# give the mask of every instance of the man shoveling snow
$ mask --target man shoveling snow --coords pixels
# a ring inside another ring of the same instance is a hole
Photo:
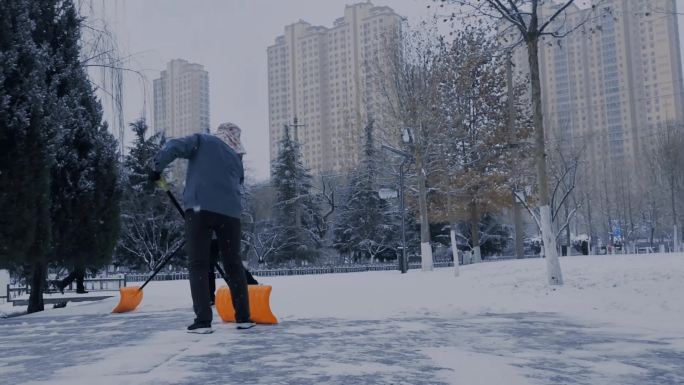
[[[241,158],[245,151],[240,142],[240,129],[236,124],[226,123],[220,125],[215,135],[205,134],[195,134],[181,138],[171,139],[156,156],[150,178],[155,181],[159,180],[165,167],[177,158],[189,159],[182,205],[187,208],[185,215],[187,250],[190,257],[190,282],[193,307],[196,317],[193,323],[187,328],[190,333],[211,333],[212,311],[210,305],[208,274],[211,267],[210,248],[212,233],[216,235],[226,271],[236,315],[237,329],[246,329],[255,326],[250,317],[247,281],[239,253],[241,238],[240,217],[242,209],[240,188],[244,180],[244,171]]]

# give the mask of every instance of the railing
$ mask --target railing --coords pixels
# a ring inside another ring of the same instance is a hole
[[[84,279],[84,286],[86,290],[91,291],[106,291],[117,290],[123,287],[126,287],[127,279],[125,275],[120,277],[94,278]],[[70,290],[75,290],[74,286],[77,284],[73,282],[65,288],[65,291]]]
[[[93,278],[84,279],[84,286],[87,291],[108,291],[117,290],[122,287],[125,287],[127,283],[125,275],[121,277]],[[14,299],[30,292],[29,287],[12,287],[8,284],[6,288],[7,295],[6,298],[7,302],[13,301]],[[75,290],[75,283],[73,283],[66,287],[65,286],[65,291]]]
[[[249,271],[255,276],[265,277],[280,276],[309,275],[331,274],[376,271],[381,271],[398,270],[397,263],[372,264],[345,266],[346,265],[283,268],[263,269],[254,269]],[[153,280],[157,281],[172,280],[184,280],[189,278],[189,273],[185,272],[174,272],[172,273],[159,273]],[[145,281],[149,276],[149,274],[127,274],[126,278],[128,282],[138,282]],[[453,266],[453,261],[440,261],[434,263],[434,267],[439,268]],[[408,264],[410,269],[420,269],[422,264],[413,262]]]
[[[13,299],[29,292],[28,288],[24,287],[11,287],[8,283],[6,287],[6,291],[7,295],[5,297],[8,303],[9,302],[13,300]]]
[[[153,281],[183,280],[189,279],[189,272],[166,272],[164,273],[158,273],[153,279]],[[127,282],[141,282],[145,281],[149,278],[150,274],[132,273],[125,275]]]
[[[9,302],[10,297],[9,295],[10,285],[8,284],[7,283],[6,288],[5,295],[0,295],[0,304],[2,304],[8,302]]]

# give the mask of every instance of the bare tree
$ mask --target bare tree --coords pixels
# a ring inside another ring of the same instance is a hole
[[[565,0],[560,4],[554,4],[550,1],[536,0],[441,0],[440,3],[448,3],[456,5],[458,10],[451,15],[451,19],[462,18],[489,19],[504,26],[504,33],[514,29],[519,40],[514,45],[524,44],[527,49],[531,86],[531,100],[533,115],[537,177],[539,216],[539,224],[542,229],[542,235],[546,260],[548,283],[552,285],[562,285],[563,279],[556,246],[556,241],[552,227],[551,196],[550,197],[542,102],[539,57],[540,42],[544,37],[560,39],[579,29],[594,15],[590,12],[585,14],[585,18],[574,25],[569,25],[565,22],[569,8],[575,4],[576,0]],[[544,4],[549,6],[550,12],[541,12]]]
[[[410,31],[405,29],[398,35],[389,36],[383,53],[380,58],[382,65],[376,63],[377,75],[380,85],[380,93],[384,100],[382,111],[386,127],[395,128],[390,140],[404,137],[405,141],[404,147],[413,157],[412,169],[415,179],[421,234],[421,257],[423,270],[433,270],[433,261],[430,240],[428,213],[428,189],[427,182],[430,175],[437,168],[439,135],[443,135],[442,125],[438,111],[440,99],[438,90],[440,82],[439,57],[435,43],[436,34],[426,23],[418,29]]]
[[[485,214],[496,212],[512,204],[510,188],[514,178],[514,168],[519,167],[524,149],[520,142],[524,139],[526,130],[517,130],[511,134],[509,119],[524,118],[526,114],[524,106],[511,104],[512,112],[500,107],[508,102],[509,97],[506,86],[505,75],[501,70],[504,65],[502,56],[491,55],[498,49],[498,43],[482,29],[470,29],[456,33],[451,43],[440,39],[441,71],[439,114],[442,114],[443,128],[447,135],[435,145],[439,146],[443,164],[431,185],[435,186],[432,201],[436,217],[441,217],[452,223],[452,229],[456,229],[455,222],[459,219],[468,221],[471,227],[470,234],[475,261],[481,261],[480,246],[486,241],[480,238],[481,220]],[[517,94],[521,95],[525,91],[518,86]],[[517,91],[512,86],[511,90],[514,96]],[[524,127],[526,122],[520,121],[520,126]]]
[[[565,243],[569,250],[572,244],[570,225],[581,208],[583,203],[583,197],[575,193],[577,185],[577,178],[584,153],[585,145],[567,149],[558,143],[554,148],[550,161],[550,171],[552,182],[554,187],[551,196],[551,204],[552,222],[555,226],[557,240],[565,233]]]
[[[684,187],[684,126],[680,123],[671,122],[659,128],[655,140],[655,145],[654,152],[650,158],[654,165],[652,169],[657,170],[656,181],[663,191],[667,191],[667,199],[671,217],[673,240],[673,248],[679,248],[678,243],[682,240],[679,236],[680,228],[680,223],[679,216],[681,215],[682,199]]]
[[[556,142],[549,161],[549,171],[552,187],[549,204],[551,216],[551,228],[553,232],[554,241],[558,240],[565,232],[567,246],[571,247],[570,225],[584,204],[585,196],[580,194],[576,194],[577,179],[584,153],[585,145],[567,149]],[[543,234],[544,228],[542,224],[541,209],[537,207],[536,196],[528,195],[523,191],[516,191],[516,196],[534,219],[539,231]]]
[[[110,27],[111,18],[116,16],[108,6],[107,2],[99,2],[92,0],[77,0],[78,14],[83,18],[81,36],[82,61],[83,65],[88,71],[90,83],[101,98],[101,102],[110,127],[119,142],[119,150],[122,162],[125,154],[125,130],[126,124],[124,116],[124,85],[127,79],[127,75],[132,75],[143,93],[144,100],[147,100],[147,79],[142,71],[134,68],[133,61],[136,55],[124,53],[118,44],[115,33]],[[143,104],[140,117],[145,118],[147,104]]]
[[[153,210],[144,202],[135,207],[131,207],[130,205],[136,206],[136,201],[130,200],[125,212],[121,215],[123,224],[121,234],[122,239],[119,243],[121,250],[127,252],[130,265],[134,265],[136,259],[144,263],[148,270],[153,270],[158,264],[162,260],[180,246],[184,238],[180,236],[183,232],[183,222],[175,217],[177,213],[166,210]]]
[[[320,220],[317,225],[318,238],[324,242],[332,226],[334,215],[339,205],[339,193],[338,195],[340,176],[333,173],[320,173],[317,183],[313,188],[317,193],[320,199],[321,207],[321,213]]]
[[[286,239],[281,236],[278,228],[265,221],[255,223],[254,231],[244,233],[243,242],[247,244],[257,260],[259,264],[268,264],[269,261],[273,261],[275,257],[284,250],[297,244],[297,239]]]
[[[640,163],[639,172],[638,177],[644,181],[640,190],[639,209],[638,208],[641,232],[648,238],[649,247],[653,250],[655,246],[655,242],[656,236],[660,236],[663,229],[663,213],[667,210],[664,204],[668,201],[666,192],[662,185],[662,176],[659,163],[657,160],[657,145],[654,143],[647,143],[641,147],[640,155],[645,161]]]

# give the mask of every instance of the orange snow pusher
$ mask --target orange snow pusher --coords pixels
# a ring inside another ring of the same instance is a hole
[[[248,292],[250,307],[250,315],[253,321],[260,324],[277,324],[278,322],[276,318],[271,311],[270,306],[270,295],[272,287],[268,285],[256,285],[248,285]],[[134,310],[142,302],[143,296],[143,289],[176,254],[186,244],[183,242],[158,265],[151,276],[140,287],[136,286],[121,288],[120,293],[121,297],[119,302],[116,307],[111,311],[114,313],[121,313]],[[235,313],[229,288],[224,286],[217,290],[215,297],[216,308],[221,318],[224,322],[235,322]],[[184,217],[184,213],[180,204],[170,190],[168,185],[163,179],[158,182],[158,187],[165,191],[172,202],[180,214]],[[226,283],[228,282],[225,273],[217,262],[214,267],[216,268]],[[251,275],[248,270],[244,269],[251,282],[256,282]]]
[[[259,324],[278,324],[277,319],[272,312],[270,308],[270,294],[273,288],[269,285],[248,285],[248,292],[250,307],[250,315],[252,320]],[[143,298],[143,289],[184,245],[183,242],[177,249],[161,262],[150,277],[144,282],[142,286],[132,286],[120,288],[120,299],[118,304],[112,311],[112,313],[122,313],[135,310],[140,304]],[[217,291],[215,297],[216,309],[219,315],[224,322],[235,322],[235,311],[232,302],[230,290],[227,286],[222,286]],[[217,263],[215,267],[227,283],[225,272]]]
[[[183,241],[175,250],[164,259],[159,264],[150,277],[144,282],[142,286],[130,286],[119,289],[120,293],[120,300],[116,307],[112,311],[112,313],[122,313],[131,311],[137,308],[142,301],[143,297],[143,289],[159,272],[184,246],[185,242]]]
[[[258,324],[277,324],[278,322],[271,310],[269,305],[270,301],[270,295],[272,288],[270,285],[248,285],[248,291],[250,314],[251,320]],[[217,290],[215,300],[217,311],[224,322],[235,322],[235,312],[232,301],[230,290],[227,286],[222,286]]]
[[[112,313],[121,313],[131,311],[135,309],[142,302],[143,296],[143,292],[140,287],[134,286],[136,287],[125,287],[119,289],[120,293],[120,298],[119,302],[116,306],[112,311]]]

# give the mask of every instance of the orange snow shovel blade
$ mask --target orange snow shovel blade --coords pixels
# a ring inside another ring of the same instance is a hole
[[[271,310],[269,304],[272,287],[269,285],[249,285],[248,290],[250,310],[250,316],[253,321],[258,324],[277,324],[278,322]],[[227,286],[222,286],[217,291],[215,298],[216,308],[221,318],[225,322],[235,322],[235,312],[232,301],[230,290]]]
[[[159,263],[150,277],[149,276],[142,286],[133,286],[120,288],[120,300],[117,306],[112,311],[112,313],[120,313],[132,311],[140,304],[143,298],[143,289],[149,282],[153,280],[156,276],[176,254],[180,250],[184,247],[186,241],[183,241],[168,255]]]
[[[126,287],[120,288],[120,300],[116,307],[112,311],[112,313],[122,313],[131,311],[137,308],[141,302],[143,298],[143,291],[137,286]]]

